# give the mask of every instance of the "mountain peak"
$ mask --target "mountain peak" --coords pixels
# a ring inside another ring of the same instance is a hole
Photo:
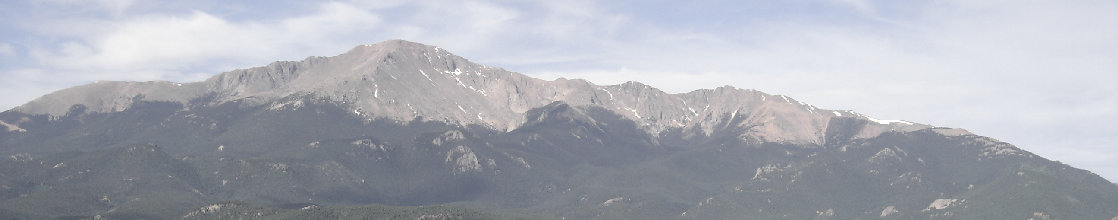
[[[402,47],[433,47],[433,46],[401,39],[392,39],[390,40],[386,40],[378,43],[361,45],[358,47],[379,47],[389,49],[396,49]]]
[[[369,44],[359,45],[342,55],[354,53],[366,55],[378,53],[389,53],[407,51],[414,52],[432,50],[441,50],[441,48],[414,42],[396,39],[394,40],[388,40],[373,44]]]

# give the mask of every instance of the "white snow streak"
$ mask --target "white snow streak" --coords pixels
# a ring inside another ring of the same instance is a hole
[[[600,90],[604,91],[609,95],[610,99],[610,100],[614,100],[614,98],[613,94],[609,91],[603,88],[600,88]]]
[[[423,70],[419,69],[418,69],[421,74],[426,77],[429,81],[433,81]]]
[[[906,121],[902,120],[882,120],[866,116],[863,116],[869,120],[879,124],[886,125],[894,123],[899,123],[909,125],[913,125],[913,123],[911,122]]]
[[[461,75],[463,72],[458,68],[457,68],[453,71],[444,71],[442,72],[456,75]]]

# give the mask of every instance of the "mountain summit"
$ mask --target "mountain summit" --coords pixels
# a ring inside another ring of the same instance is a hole
[[[1118,219],[1118,186],[1090,172],[1052,161],[1006,143],[959,129],[935,127],[901,120],[879,120],[853,111],[820,109],[789,97],[727,86],[672,95],[638,82],[599,86],[581,79],[543,80],[475,63],[434,46],[399,40],[358,46],[341,55],[280,62],[222,73],[200,82],[98,82],[57,91],[0,114],[0,210],[0,218],[174,218],[219,219],[259,218],[298,219],[345,215],[420,218],[493,218],[670,219],[781,218],[804,219]]]

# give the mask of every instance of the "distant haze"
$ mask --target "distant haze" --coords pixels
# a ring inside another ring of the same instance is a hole
[[[101,80],[194,82],[232,69],[262,66],[276,60],[301,60],[308,55],[333,56],[359,45],[391,39],[404,39],[440,46],[480,64],[497,66],[543,79],[582,78],[598,84],[619,84],[633,79],[674,94],[726,85],[784,95],[828,109],[849,109],[879,118],[907,120],[936,126],[957,127],[1017,145],[1042,156],[1096,172],[1113,181],[1118,179],[1118,98],[1118,42],[1118,1],[1061,2],[967,1],[906,2],[851,0],[795,2],[741,1],[674,2],[618,1],[600,2],[584,1],[495,3],[475,2],[404,1],[373,3],[338,1],[321,3],[300,1],[253,3],[215,1],[157,2],[122,0],[78,1],[14,1],[0,5],[0,95],[0,109],[9,109],[56,90]]]

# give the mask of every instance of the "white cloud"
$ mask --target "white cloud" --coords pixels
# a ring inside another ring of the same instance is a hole
[[[420,7],[416,11],[393,18],[393,30],[402,36],[415,37],[411,40],[448,47],[456,48],[458,52],[486,49],[498,42],[500,38],[518,33],[514,21],[520,19],[522,15],[521,11],[513,7],[481,1],[457,1],[447,2],[421,1],[409,6]]]
[[[151,78],[181,80],[190,74],[178,73],[193,67],[209,66],[212,71],[228,66],[260,65],[274,60],[302,58],[312,53],[323,54],[334,53],[357,44],[338,42],[335,38],[351,37],[350,34],[367,32],[378,27],[380,20],[378,16],[343,3],[333,2],[322,5],[314,14],[286,19],[276,22],[231,22],[205,12],[197,11],[184,15],[153,14],[126,18],[92,36],[73,41],[63,43],[54,50],[38,49],[33,54],[36,59],[48,66],[65,70],[79,70],[103,79],[122,79],[133,80]]]

